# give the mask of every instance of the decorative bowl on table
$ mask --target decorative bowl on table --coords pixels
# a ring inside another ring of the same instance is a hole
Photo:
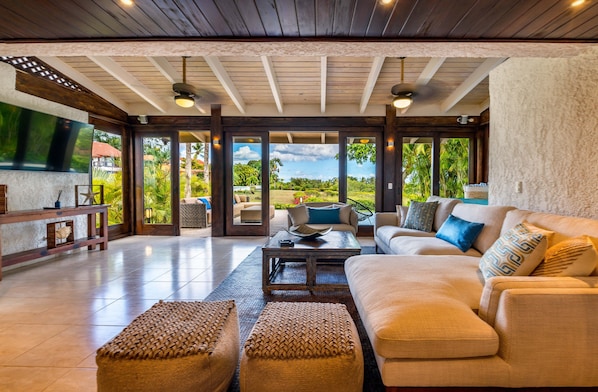
[[[310,226],[306,224],[295,226],[291,226],[288,230],[289,233],[302,238],[314,238],[322,236],[328,234],[332,230],[332,226],[324,228],[317,228]]]

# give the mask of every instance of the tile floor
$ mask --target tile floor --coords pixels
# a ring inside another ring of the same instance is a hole
[[[179,300],[202,300],[254,249],[265,242],[265,237],[226,237],[222,238],[200,237],[193,229],[178,237],[156,237],[134,236],[110,242],[107,251],[78,252],[68,255],[63,254],[48,261],[6,272],[0,284],[0,392],[96,391],[95,350],[116,335],[137,316],[160,299]],[[373,240],[359,238],[364,245],[373,245]]]

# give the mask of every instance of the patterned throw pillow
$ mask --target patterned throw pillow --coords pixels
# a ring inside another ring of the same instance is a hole
[[[495,242],[484,254],[480,260],[479,267],[485,279],[495,276],[525,276],[530,275],[543,259],[547,244],[546,237],[540,233],[530,231],[525,225],[520,223],[508,231],[495,241]]]
[[[431,232],[436,210],[439,202],[420,202],[412,201],[409,206],[406,218],[403,227],[427,232]]]
[[[585,235],[560,242],[549,248],[546,252],[544,261],[535,269],[532,275],[537,276],[588,276],[592,273],[596,266],[598,261],[598,254],[591,237]]]

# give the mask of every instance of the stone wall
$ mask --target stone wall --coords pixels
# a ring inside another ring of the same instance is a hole
[[[598,90],[598,48],[593,48],[576,57],[555,59],[525,58],[511,58],[490,73],[490,105],[491,109],[489,171],[489,203],[496,205],[511,205],[521,208],[598,219]],[[517,182],[521,182],[521,193],[517,192]]]
[[[90,184],[90,178],[89,174],[0,170],[0,184],[8,184],[8,211],[39,209],[45,206],[53,206],[59,191],[63,191],[61,198],[62,206],[73,206],[75,202],[75,185]],[[0,63],[0,101],[14,105],[82,122],[88,122],[88,113],[17,91],[15,87],[16,70],[8,64]],[[10,254],[21,251],[46,246],[46,225],[49,221],[35,221],[21,224],[5,225],[1,227],[2,243],[2,255]],[[75,238],[86,237],[87,225],[85,217],[75,217]]]

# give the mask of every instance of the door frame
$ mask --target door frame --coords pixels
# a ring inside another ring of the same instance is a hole
[[[269,212],[270,200],[269,177],[269,132],[265,130],[242,131],[229,129],[224,134],[225,141],[224,162],[225,173],[224,192],[224,202],[225,235],[230,236],[238,236],[242,235],[257,236],[268,236],[270,231],[270,216]],[[249,137],[253,136],[261,138],[261,186],[262,190],[261,211],[261,224],[239,225],[234,225],[234,211],[232,201],[234,198],[232,169],[233,171],[233,140],[235,136]]]
[[[178,131],[136,131],[134,137],[134,155],[135,159],[134,172],[134,192],[135,196],[134,211],[135,233],[141,235],[155,235],[176,236],[180,235],[180,185],[179,164],[180,160],[179,147],[179,135]],[[146,137],[156,138],[163,137],[168,137],[171,141],[171,158],[170,162],[171,166],[170,178],[171,184],[171,214],[172,218],[170,224],[154,224],[145,222],[144,195],[144,162],[143,139]]]

